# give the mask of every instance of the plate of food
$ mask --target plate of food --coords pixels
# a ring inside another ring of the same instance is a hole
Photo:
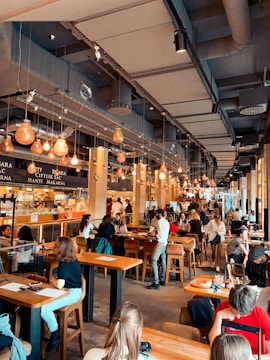
[[[195,287],[200,288],[206,289],[210,289],[212,285],[212,281],[210,280],[206,280],[200,279],[202,280],[196,279],[198,280],[194,279],[196,280],[192,280],[190,284]]]

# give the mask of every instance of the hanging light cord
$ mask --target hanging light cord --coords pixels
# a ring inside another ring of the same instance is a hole
[[[17,88],[18,92],[21,92],[20,83],[21,68],[22,56],[22,45],[21,47],[22,41],[22,22],[20,22],[19,39],[19,54],[18,65],[17,82]]]
[[[31,50],[31,39],[32,29],[30,26],[29,41],[28,55],[27,74],[27,93],[28,95],[29,87],[30,71],[30,64],[31,58],[30,60]],[[27,118],[28,102],[26,101],[25,116],[26,120]]]

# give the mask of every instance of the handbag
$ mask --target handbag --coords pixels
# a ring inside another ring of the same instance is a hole
[[[218,245],[221,241],[220,235],[216,235],[213,240],[209,241],[212,242],[210,243],[216,245],[217,243]]]

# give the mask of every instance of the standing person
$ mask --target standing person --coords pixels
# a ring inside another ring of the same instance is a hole
[[[84,236],[86,240],[88,245],[89,245],[91,240],[90,239],[90,232],[97,228],[91,222],[91,214],[86,214],[82,216],[82,219],[79,228],[79,234],[80,236]]]
[[[123,206],[121,202],[118,202],[120,201],[115,199],[117,198],[113,198],[112,201],[111,213],[111,217],[115,217],[116,212],[117,213],[121,213],[122,215],[123,211]]]
[[[41,317],[45,322],[51,334],[49,341],[46,348],[46,352],[51,352],[57,347],[60,337],[60,333],[58,329],[58,324],[55,316],[54,311],[78,301],[81,295],[82,285],[81,268],[76,256],[76,251],[72,239],[66,236],[60,236],[56,239],[53,250],[54,254],[58,259],[59,263],[57,278],[52,279],[51,281],[54,286],[59,289],[64,287],[69,290],[69,294],[66,296],[56,300],[41,307]]]
[[[261,350],[262,354],[267,354],[266,356],[262,356],[263,359],[270,359],[270,355],[268,351],[270,343],[270,319],[266,311],[262,308],[256,305],[256,291],[249,286],[239,284],[230,289],[229,299],[222,302],[217,306],[215,319],[212,327],[209,333],[209,337],[210,345],[212,345],[215,337],[221,334],[221,327],[223,319],[229,320],[238,323],[257,327],[261,328],[263,336],[261,338]],[[233,330],[233,328],[228,328],[227,331],[231,333],[237,332],[237,334],[245,336],[251,346],[253,354],[258,354],[258,349],[257,334],[238,330]]]
[[[246,227],[242,226],[241,228],[237,230],[238,235],[236,238],[232,239],[227,248],[228,260],[230,261],[231,258],[233,258],[235,263],[244,263],[245,258],[248,256],[248,251],[246,247],[246,244],[248,240],[248,231]]]
[[[217,200],[215,200],[214,204],[213,208],[214,206],[214,215],[219,215],[219,206]]]
[[[126,199],[125,200],[126,205],[125,210],[125,214],[126,222],[128,225],[131,221],[132,211],[132,207],[130,203],[130,201],[128,198]]]
[[[248,276],[249,280],[250,280],[249,285],[256,285],[260,287],[266,287],[267,285],[267,272],[269,265],[268,266],[269,261],[269,257],[265,252],[264,248],[260,245],[255,245],[257,246],[252,246],[248,256],[248,261],[247,261],[245,274]]]
[[[245,337],[237,334],[223,333],[225,334],[218,335],[214,340],[212,345],[211,350],[210,360],[254,360],[252,353],[251,347],[249,343]]]
[[[164,209],[158,209],[156,217],[158,219],[156,236],[157,242],[153,250],[152,255],[152,266],[154,274],[154,280],[152,284],[146,287],[149,289],[159,289],[160,285],[164,286],[164,282],[166,271],[166,250],[170,226],[168,221],[164,217]],[[157,262],[160,256],[162,261],[162,270],[161,281],[159,281],[159,276]]]
[[[121,307],[117,309],[113,315],[107,340],[106,341],[104,349],[98,348],[93,348],[88,351],[82,360],[134,360],[141,359],[140,354],[139,356],[140,341],[143,325],[143,317],[141,312],[136,305],[128,302],[124,302]],[[144,359],[143,355],[142,359]]]
[[[191,209],[189,219],[189,221],[186,227],[186,231],[189,233],[196,234],[198,235],[199,242],[203,241],[202,240],[202,233],[201,228],[202,226],[199,214],[198,213],[195,209]],[[199,244],[197,244],[197,248],[199,248]]]
[[[110,198],[107,199],[106,210],[106,215],[112,216],[111,215],[112,201],[112,199]]]
[[[206,226],[205,229],[205,233],[208,234],[208,237],[211,244],[212,256],[212,263],[211,267],[214,268],[216,265],[216,271],[220,273],[220,264],[222,248],[222,243],[223,243],[225,239],[226,229],[225,225],[223,221],[221,221],[221,216],[219,215],[214,215],[214,219],[209,222]],[[218,234],[220,238],[220,242],[216,244],[215,243],[210,241],[213,241]],[[215,256],[216,258],[216,263],[215,260]]]

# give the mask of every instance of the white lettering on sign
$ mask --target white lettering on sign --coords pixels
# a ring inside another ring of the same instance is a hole
[[[41,179],[32,178],[28,177],[27,182],[30,183],[39,184],[43,184],[43,180]]]
[[[11,183],[12,178],[11,180],[11,176],[5,175],[0,175],[0,180],[6,181],[10,181]]]
[[[58,169],[60,175],[62,175],[66,176],[66,171],[60,170]],[[52,174],[55,174],[56,170],[57,169],[52,169]]]
[[[12,164],[9,162],[0,161],[0,167],[11,168],[12,168]]]
[[[48,185],[54,185],[61,186],[65,186],[65,182],[64,181],[52,180],[47,180],[46,183]]]

